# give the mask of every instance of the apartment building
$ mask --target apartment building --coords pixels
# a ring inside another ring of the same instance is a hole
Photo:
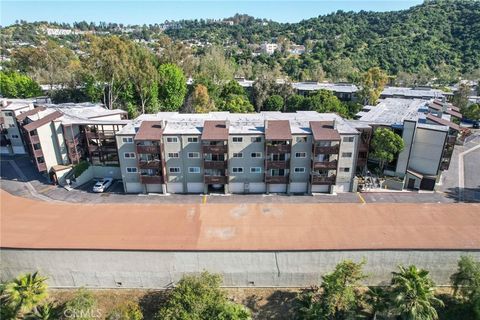
[[[25,147],[21,130],[16,117],[34,108],[35,99],[1,99],[0,102],[1,107],[0,112],[0,154],[25,154],[27,151]]]
[[[309,111],[293,113],[265,112],[257,114],[231,114],[227,112],[214,112],[207,114],[194,114],[160,113],[153,115],[142,115],[120,130],[116,135],[120,164],[125,191],[130,193],[147,192],[180,193],[285,193],[348,192],[354,188],[352,182],[356,171],[358,148],[362,132],[336,114],[321,114]]]

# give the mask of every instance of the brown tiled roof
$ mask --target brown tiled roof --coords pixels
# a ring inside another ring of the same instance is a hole
[[[208,120],[204,122],[204,124],[201,139],[204,140],[228,140],[228,136],[229,132],[226,121],[218,121]]]
[[[266,120],[265,127],[265,139],[268,140],[291,140],[292,138],[290,123],[288,120]]]
[[[463,117],[461,113],[452,109],[451,110],[447,110],[446,113],[459,119],[463,119],[461,118]]]
[[[454,130],[459,131],[461,130],[460,126],[452,122],[435,116],[430,114],[427,114],[426,119],[448,127]]]
[[[429,103],[428,105],[429,107],[438,111],[441,111],[442,110],[442,106],[437,103],[435,103],[435,100],[433,103]]]
[[[457,107],[453,105],[450,105],[450,108],[455,111],[458,112],[460,112],[460,108]]]
[[[312,131],[313,137],[315,141],[340,141],[340,136],[339,132],[335,129],[334,128],[334,122],[326,121],[310,121],[310,127]]]
[[[44,117],[36,121],[29,123],[26,125],[24,127],[25,130],[30,131],[34,130],[62,116],[64,114],[60,113],[62,112],[56,111],[52,113],[47,115]]]
[[[27,117],[35,114],[41,111],[43,111],[47,109],[43,106],[38,106],[40,107],[35,107],[35,108],[19,114],[16,118],[17,118],[17,120],[21,122],[22,121]]]
[[[162,136],[164,128],[162,127],[162,123],[159,121],[143,121],[140,126],[134,138],[134,140],[160,140]]]

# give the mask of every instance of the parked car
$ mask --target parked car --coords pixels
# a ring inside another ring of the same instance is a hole
[[[113,181],[113,179],[111,178],[104,178],[96,183],[93,187],[93,192],[100,193],[104,192],[112,185]]]

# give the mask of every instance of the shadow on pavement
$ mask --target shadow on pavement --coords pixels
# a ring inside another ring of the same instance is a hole
[[[450,198],[455,200],[455,202],[464,202],[471,203],[480,202],[480,186],[476,188],[460,188],[458,187],[450,188],[445,191],[446,197]]]

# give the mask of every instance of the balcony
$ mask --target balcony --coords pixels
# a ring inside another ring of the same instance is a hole
[[[39,172],[47,171],[47,165],[44,163],[37,163],[37,168]]]
[[[334,175],[330,176],[326,176],[312,175],[312,184],[317,185],[332,185],[336,183],[336,176]]]
[[[35,158],[43,156],[43,153],[41,149],[37,149],[39,150],[33,150],[33,153]]]
[[[115,136],[115,132],[113,131],[106,131],[100,132],[86,131],[85,134],[87,139],[99,139],[114,138]]]
[[[271,176],[267,175],[266,177],[265,175],[265,181],[266,183],[279,184],[284,184],[288,183],[289,178],[287,177],[289,176]]]
[[[228,177],[226,176],[204,176],[204,180],[205,184],[227,184],[228,182]]]
[[[213,161],[205,160],[204,163],[204,169],[214,169],[223,170],[227,168],[227,161]]]
[[[160,154],[160,150],[159,146],[154,145],[150,146],[147,146],[137,145],[136,148],[137,153],[140,154]]]
[[[267,145],[267,153],[270,154],[272,153],[279,154],[291,153],[291,145]]]
[[[456,136],[448,136],[447,141],[448,144],[455,144],[456,140]]]
[[[319,155],[320,154],[338,154],[339,150],[339,146],[337,145],[335,146],[316,146],[315,149],[315,156]]]
[[[163,184],[164,182],[163,176],[156,176],[140,175],[140,182],[143,184]]]
[[[139,160],[138,164],[140,169],[156,169],[160,168],[161,163],[160,160],[153,160],[149,161],[143,160]]]
[[[358,158],[357,161],[357,166],[365,166],[367,163],[367,159],[365,158]]]
[[[337,160],[332,160],[334,161],[314,161],[313,166],[314,169],[327,169],[336,170],[337,166]]]
[[[40,143],[39,136],[37,135],[32,135],[31,134],[30,139],[31,144],[33,144]]]
[[[203,145],[202,148],[202,152],[208,154],[223,154],[227,153],[228,150],[227,145]]]
[[[266,164],[267,170],[272,169],[289,169],[290,165],[290,160],[276,161],[267,160]]]

